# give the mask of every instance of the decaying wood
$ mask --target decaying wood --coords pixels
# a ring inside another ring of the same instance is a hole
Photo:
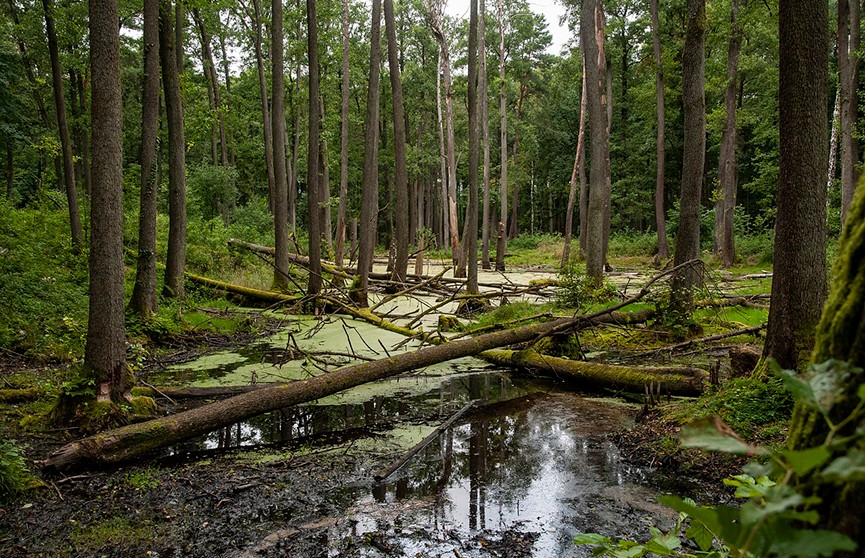
[[[707,373],[703,370],[691,367],[647,367],[625,366],[565,359],[543,355],[531,349],[518,351],[496,349],[483,352],[479,356],[488,361],[501,366],[530,368],[545,371],[558,378],[565,379],[579,386],[641,392],[647,384],[661,384],[665,393],[673,395],[696,396],[703,392],[709,378]]]
[[[659,348],[635,355],[633,357],[647,356],[660,353],[670,353],[697,345],[701,344],[729,338],[741,335],[748,335],[758,333],[766,328],[768,324],[761,325],[752,327],[690,340],[680,343]]]
[[[729,350],[731,368],[730,373],[731,377],[741,377],[750,374],[756,366],[761,356],[761,352],[753,348],[746,345],[732,346]]]
[[[401,456],[392,462],[389,466],[374,474],[373,478],[378,481],[385,480],[407,463],[413,457],[422,450],[452,425],[475,405],[480,400],[472,400],[454,414],[447,420],[436,428],[420,442],[411,448]]]
[[[187,272],[186,277],[193,282],[210,287],[225,292],[239,295],[258,300],[270,302],[284,302],[295,303],[301,300],[298,296],[284,294],[274,291],[267,291],[219,281]]]
[[[165,397],[178,400],[187,399],[204,399],[228,397],[259,390],[264,388],[273,387],[283,383],[257,383],[259,384],[224,386],[200,387],[154,386],[135,387],[135,395],[154,397]]]

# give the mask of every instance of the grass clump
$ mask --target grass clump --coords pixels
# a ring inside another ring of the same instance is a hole
[[[559,286],[556,297],[557,303],[562,307],[576,309],[584,309],[594,304],[601,304],[609,302],[619,296],[615,285],[609,282],[605,282],[599,287],[595,286],[588,276],[572,267],[566,267],[559,273]]]
[[[148,544],[153,541],[156,535],[156,530],[151,526],[133,526],[125,517],[113,517],[95,524],[86,526],[78,524],[73,528],[70,539],[76,551],[82,555],[95,555],[100,552],[105,552],[113,550],[126,550]]]
[[[8,501],[40,483],[33,477],[26,465],[21,448],[11,441],[0,442],[0,502]]]

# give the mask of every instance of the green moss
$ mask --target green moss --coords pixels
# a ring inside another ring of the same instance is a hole
[[[158,414],[158,407],[155,400],[151,397],[141,396],[131,397],[129,400],[130,415],[137,417],[151,417]]]
[[[137,490],[145,490],[157,487],[160,482],[157,475],[157,471],[151,468],[143,468],[128,473],[125,475],[124,480],[128,485]]]
[[[71,541],[78,553],[82,555],[93,555],[99,552],[105,552],[115,550],[127,552],[132,548],[147,544],[156,538],[156,528],[147,525],[133,526],[126,517],[114,517],[103,521],[88,525],[76,524],[71,533]]]

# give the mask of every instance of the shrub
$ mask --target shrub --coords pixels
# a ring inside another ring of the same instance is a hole
[[[594,304],[609,302],[618,296],[617,288],[611,283],[605,282],[598,288],[591,282],[586,274],[578,271],[573,267],[564,267],[559,275],[559,287],[556,294],[558,304],[567,308],[582,309]]]
[[[32,485],[34,480],[27,467],[20,448],[12,442],[7,441],[0,443],[0,502],[9,500],[23,492]]]

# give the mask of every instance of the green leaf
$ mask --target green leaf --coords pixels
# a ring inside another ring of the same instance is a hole
[[[830,557],[840,551],[852,552],[856,549],[857,544],[847,537],[837,532],[825,530],[796,530],[785,537],[774,540],[770,546],[771,554],[781,557]]]
[[[855,448],[850,450],[847,454],[836,459],[825,468],[822,472],[822,476],[827,480],[839,482],[856,481],[860,481],[865,480],[865,452]]]
[[[810,408],[814,409],[818,408],[816,397],[810,384],[793,371],[776,369],[775,372],[781,379],[787,389],[797,401]]]
[[[863,400],[865,400],[865,384],[861,384],[858,389],[857,392],[859,398]]]
[[[831,456],[831,452],[824,446],[817,446],[817,447],[801,450],[787,450],[782,452],[783,456],[797,475],[804,475],[816,468],[824,464]]]
[[[612,556],[616,558],[636,558],[645,555],[648,549],[642,545],[634,545],[627,548],[622,548],[612,552]]]
[[[646,550],[655,554],[663,556],[673,555],[673,551],[681,546],[681,542],[676,534],[672,533],[664,533],[652,526],[650,530],[652,537],[646,544]]]
[[[714,536],[712,532],[702,523],[698,521],[693,521],[686,532],[686,536],[691,540],[704,552],[708,551],[713,547]]]
[[[759,455],[767,453],[765,448],[749,445],[736,436],[734,432],[717,418],[713,421],[696,423],[683,428],[681,440],[684,447],[698,447],[706,450],[745,455]]]
[[[574,539],[574,545],[596,544],[594,545],[610,544],[612,542],[610,538],[594,533],[578,533]]]

